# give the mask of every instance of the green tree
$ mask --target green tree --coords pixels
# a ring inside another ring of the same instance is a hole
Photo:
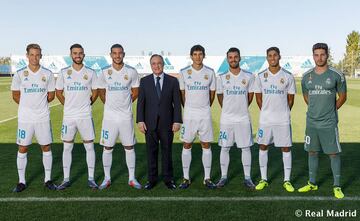
[[[335,67],[336,65],[334,61],[334,59],[332,55],[332,51],[330,47],[329,49],[329,53],[328,62],[329,65]]]
[[[359,67],[360,59],[360,44],[359,46],[360,40],[360,35],[358,31],[352,31],[347,37],[346,54],[345,52],[344,58],[342,62],[343,71],[346,75],[350,75],[350,76],[354,74],[354,70]]]

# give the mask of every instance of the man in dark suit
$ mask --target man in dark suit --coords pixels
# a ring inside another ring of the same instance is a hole
[[[138,100],[137,105],[137,122],[140,131],[145,134],[148,159],[148,181],[144,188],[148,190],[152,189],[156,184],[158,177],[158,156],[159,142],[161,146],[162,176],[163,175],[165,185],[170,189],[175,189],[176,187],[173,178],[172,153],[172,146],[174,133],[178,131],[182,122],[181,115],[181,106],[179,84],[176,78],[166,74],[163,71],[164,61],[162,56],[155,54],[150,57],[151,68],[153,73],[141,79],[140,83]]]

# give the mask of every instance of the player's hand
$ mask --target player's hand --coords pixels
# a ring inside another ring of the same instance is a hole
[[[174,133],[180,130],[180,124],[178,123],[174,123],[172,127],[172,130]]]
[[[138,127],[141,133],[145,134],[147,130],[146,126],[144,122],[139,122],[138,125]]]

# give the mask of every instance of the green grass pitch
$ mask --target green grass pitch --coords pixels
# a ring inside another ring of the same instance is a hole
[[[352,210],[360,208],[360,156],[360,80],[348,80],[348,100],[339,112],[339,127],[342,146],[342,175],[341,180],[345,197],[355,200],[332,200],[332,176],[329,159],[321,154],[318,176],[319,190],[309,193],[288,193],[282,188],[283,176],[282,156],[280,150],[270,147],[268,171],[270,184],[264,191],[250,192],[243,188],[243,174],[241,162],[241,152],[235,148],[230,151],[229,184],[222,189],[208,190],[202,185],[203,171],[201,160],[201,148],[197,142],[193,147],[193,157],[190,173],[193,183],[188,190],[167,190],[161,181],[152,191],[130,189],[127,185],[127,171],[123,148],[118,144],[115,149],[113,157],[112,178],[113,184],[110,189],[102,191],[93,191],[87,188],[87,170],[85,158],[85,151],[78,136],[73,152],[73,162],[71,172],[72,185],[68,190],[51,192],[43,188],[43,168],[40,148],[36,143],[30,147],[26,175],[28,187],[24,192],[17,194],[10,192],[18,180],[16,165],[17,144],[15,144],[17,119],[7,120],[17,116],[17,106],[11,99],[10,78],[0,78],[0,208],[0,220],[149,220],[267,220],[276,218],[278,220],[308,220],[304,218],[297,218],[294,214],[297,209],[314,211],[331,209],[338,210]],[[301,94],[300,81],[297,80],[297,93],[292,113],[292,124],[294,145],[292,150],[293,156],[292,182],[295,188],[299,188],[306,183],[308,177],[306,153],[303,149],[306,107]],[[51,108],[51,117],[54,138],[52,179],[59,184],[62,180],[62,148],[60,134],[63,106],[54,101]],[[93,108],[93,115],[96,131],[96,165],[95,178],[99,184],[103,178],[103,171],[101,159],[102,147],[98,144],[103,111],[103,106],[98,99]],[[146,181],[146,148],[143,135],[136,130],[136,136],[138,143],[135,148],[137,157],[136,176],[143,185]],[[176,133],[173,149],[174,170],[176,183],[180,183],[182,175],[181,160],[181,152],[182,146]],[[213,146],[212,180],[216,182],[220,177],[219,148],[214,141]],[[252,178],[255,183],[261,178],[258,163],[258,148],[256,144],[252,148]],[[66,198],[61,202],[46,201],[42,202],[11,202],[10,199],[31,197]],[[217,100],[215,100],[212,109],[215,142],[218,138],[220,110]],[[257,127],[259,112],[255,100],[250,106],[254,137]],[[139,200],[109,201],[73,201],[78,198],[97,197],[97,199],[106,199],[116,197],[123,198],[128,197]],[[322,201],[310,197],[330,197]],[[244,197],[255,200],[239,200],[239,197]],[[266,197],[266,201],[261,201],[259,197]],[[305,197],[296,200],[292,197]],[[281,201],[275,198],[281,196]],[[355,221],[360,215],[356,218],[349,218]]]

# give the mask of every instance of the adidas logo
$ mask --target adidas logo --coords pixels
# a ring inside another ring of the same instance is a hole
[[[242,68],[240,69],[249,70],[249,68],[250,68],[246,62],[244,62],[240,67]]]
[[[143,67],[139,61],[138,65],[137,63],[134,68],[137,69],[143,69]]]
[[[283,67],[284,68],[287,70],[291,70],[292,68],[292,67],[288,61]]]
[[[19,69],[20,69],[27,66],[27,65],[24,59],[20,59],[20,61],[16,64],[16,68]]]
[[[168,58],[165,58],[164,61],[165,65],[171,65],[171,64]]]
[[[56,70],[57,68],[55,64],[54,63],[53,61],[49,66],[48,68],[52,70]]]
[[[227,58],[225,58],[222,63],[218,69],[217,73],[222,73],[226,72],[229,68],[229,65],[226,59]]]
[[[306,61],[302,63],[301,68],[312,68],[313,66],[312,61],[311,63],[310,59],[307,59]]]
[[[166,57],[164,60],[164,69],[167,70],[174,70],[174,65],[173,67],[169,59]]]
[[[101,69],[101,68],[98,64],[97,62],[95,63],[90,67],[93,69],[97,71]]]

